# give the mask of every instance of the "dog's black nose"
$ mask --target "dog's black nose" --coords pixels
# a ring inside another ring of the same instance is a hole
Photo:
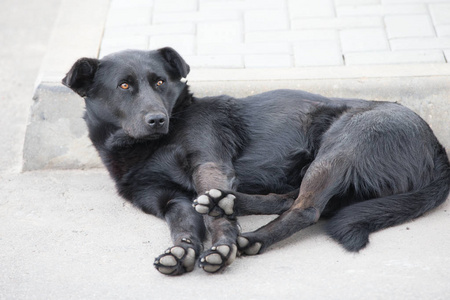
[[[145,121],[150,127],[155,129],[164,126],[167,120],[167,116],[161,113],[150,113],[145,116]]]

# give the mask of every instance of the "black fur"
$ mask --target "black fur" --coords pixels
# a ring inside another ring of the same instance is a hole
[[[83,58],[75,63],[62,82],[86,99],[86,120],[90,137],[116,184],[120,194],[146,212],[167,220],[171,230],[174,245],[154,263],[162,273],[176,275],[192,269],[190,249],[194,249],[196,258],[200,253],[207,228],[211,232],[213,247],[200,256],[200,264],[208,272],[220,271],[234,259],[236,242],[243,253],[252,254],[260,253],[270,245],[317,221],[321,215],[331,218],[326,226],[328,234],[350,251],[358,251],[368,244],[368,235],[372,232],[416,218],[445,201],[450,189],[450,166],[447,155],[427,124],[412,111],[394,103],[344,99],[331,99],[301,91],[280,90],[240,99],[224,96],[196,98],[191,95],[187,85],[179,80],[189,74],[189,67],[177,52],[169,47],[153,51],[125,51],[110,55],[100,60]],[[191,205],[193,200],[211,189],[219,189],[223,195],[236,195],[232,214],[202,218]],[[238,235],[237,214],[281,214],[278,218],[254,232]],[[214,254],[220,255],[219,263],[212,263]]]

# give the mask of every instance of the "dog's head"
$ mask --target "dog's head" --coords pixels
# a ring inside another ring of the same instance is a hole
[[[177,100],[186,88],[186,84],[180,81],[182,77],[186,77],[190,70],[189,66],[177,52],[171,48],[164,48],[152,51],[128,50],[111,54],[101,59],[81,58],[75,63],[62,81],[62,83],[86,99],[88,113],[93,113],[97,118],[123,129],[126,134],[133,138],[140,139],[154,139],[168,133],[170,116]]]

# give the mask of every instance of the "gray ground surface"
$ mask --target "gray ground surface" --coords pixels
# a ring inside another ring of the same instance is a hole
[[[174,278],[159,274],[152,266],[154,258],[170,245],[169,232],[164,222],[141,212],[126,203],[115,194],[114,187],[107,174],[100,171],[57,171],[33,172],[3,177],[1,191],[0,264],[2,268],[0,275],[0,298],[39,299],[217,299],[446,299],[449,293],[448,279],[450,272],[448,220],[450,216],[449,203],[419,220],[372,234],[370,246],[359,254],[349,254],[324,234],[323,221],[270,248],[264,255],[238,258],[223,274],[210,275],[197,268],[191,273]],[[242,217],[241,222],[244,231],[255,229],[272,218],[268,217]]]

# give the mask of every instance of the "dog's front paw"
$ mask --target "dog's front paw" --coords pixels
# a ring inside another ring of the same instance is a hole
[[[214,217],[220,217],[225,215],[231,217],[234,213],[234,201],[236,197],[229,193],[225,193],[216,189],[212,189],[203,194],[193,201],[193,206],[198,213],[203,214],[207,214]]]
[[[205,271],[211,273],[215,273],[222,270],[229,265],[235,260],[237,252],[237,246],[234,244],[228,245],[224,244],[220,244],[212,247],[201,255],[199,262],[199,266]]]
[[[243,254],[250,255],[254,255],[261,254],[264,250],[262,242],[257,240],[256,238],[252,238],[251,235],[247,234],[243,234],[243,235],[238,236],[237,241],[239,249],[239,251]]]
[[[184,247],[177,245],[167,249],[164,253],[156,258],[154,264],[157,270],[163,274],[168,275],[180,275],[184,273],[192,271],[194,269],[196,258],[196,253],[194,249],[190,247]]]

